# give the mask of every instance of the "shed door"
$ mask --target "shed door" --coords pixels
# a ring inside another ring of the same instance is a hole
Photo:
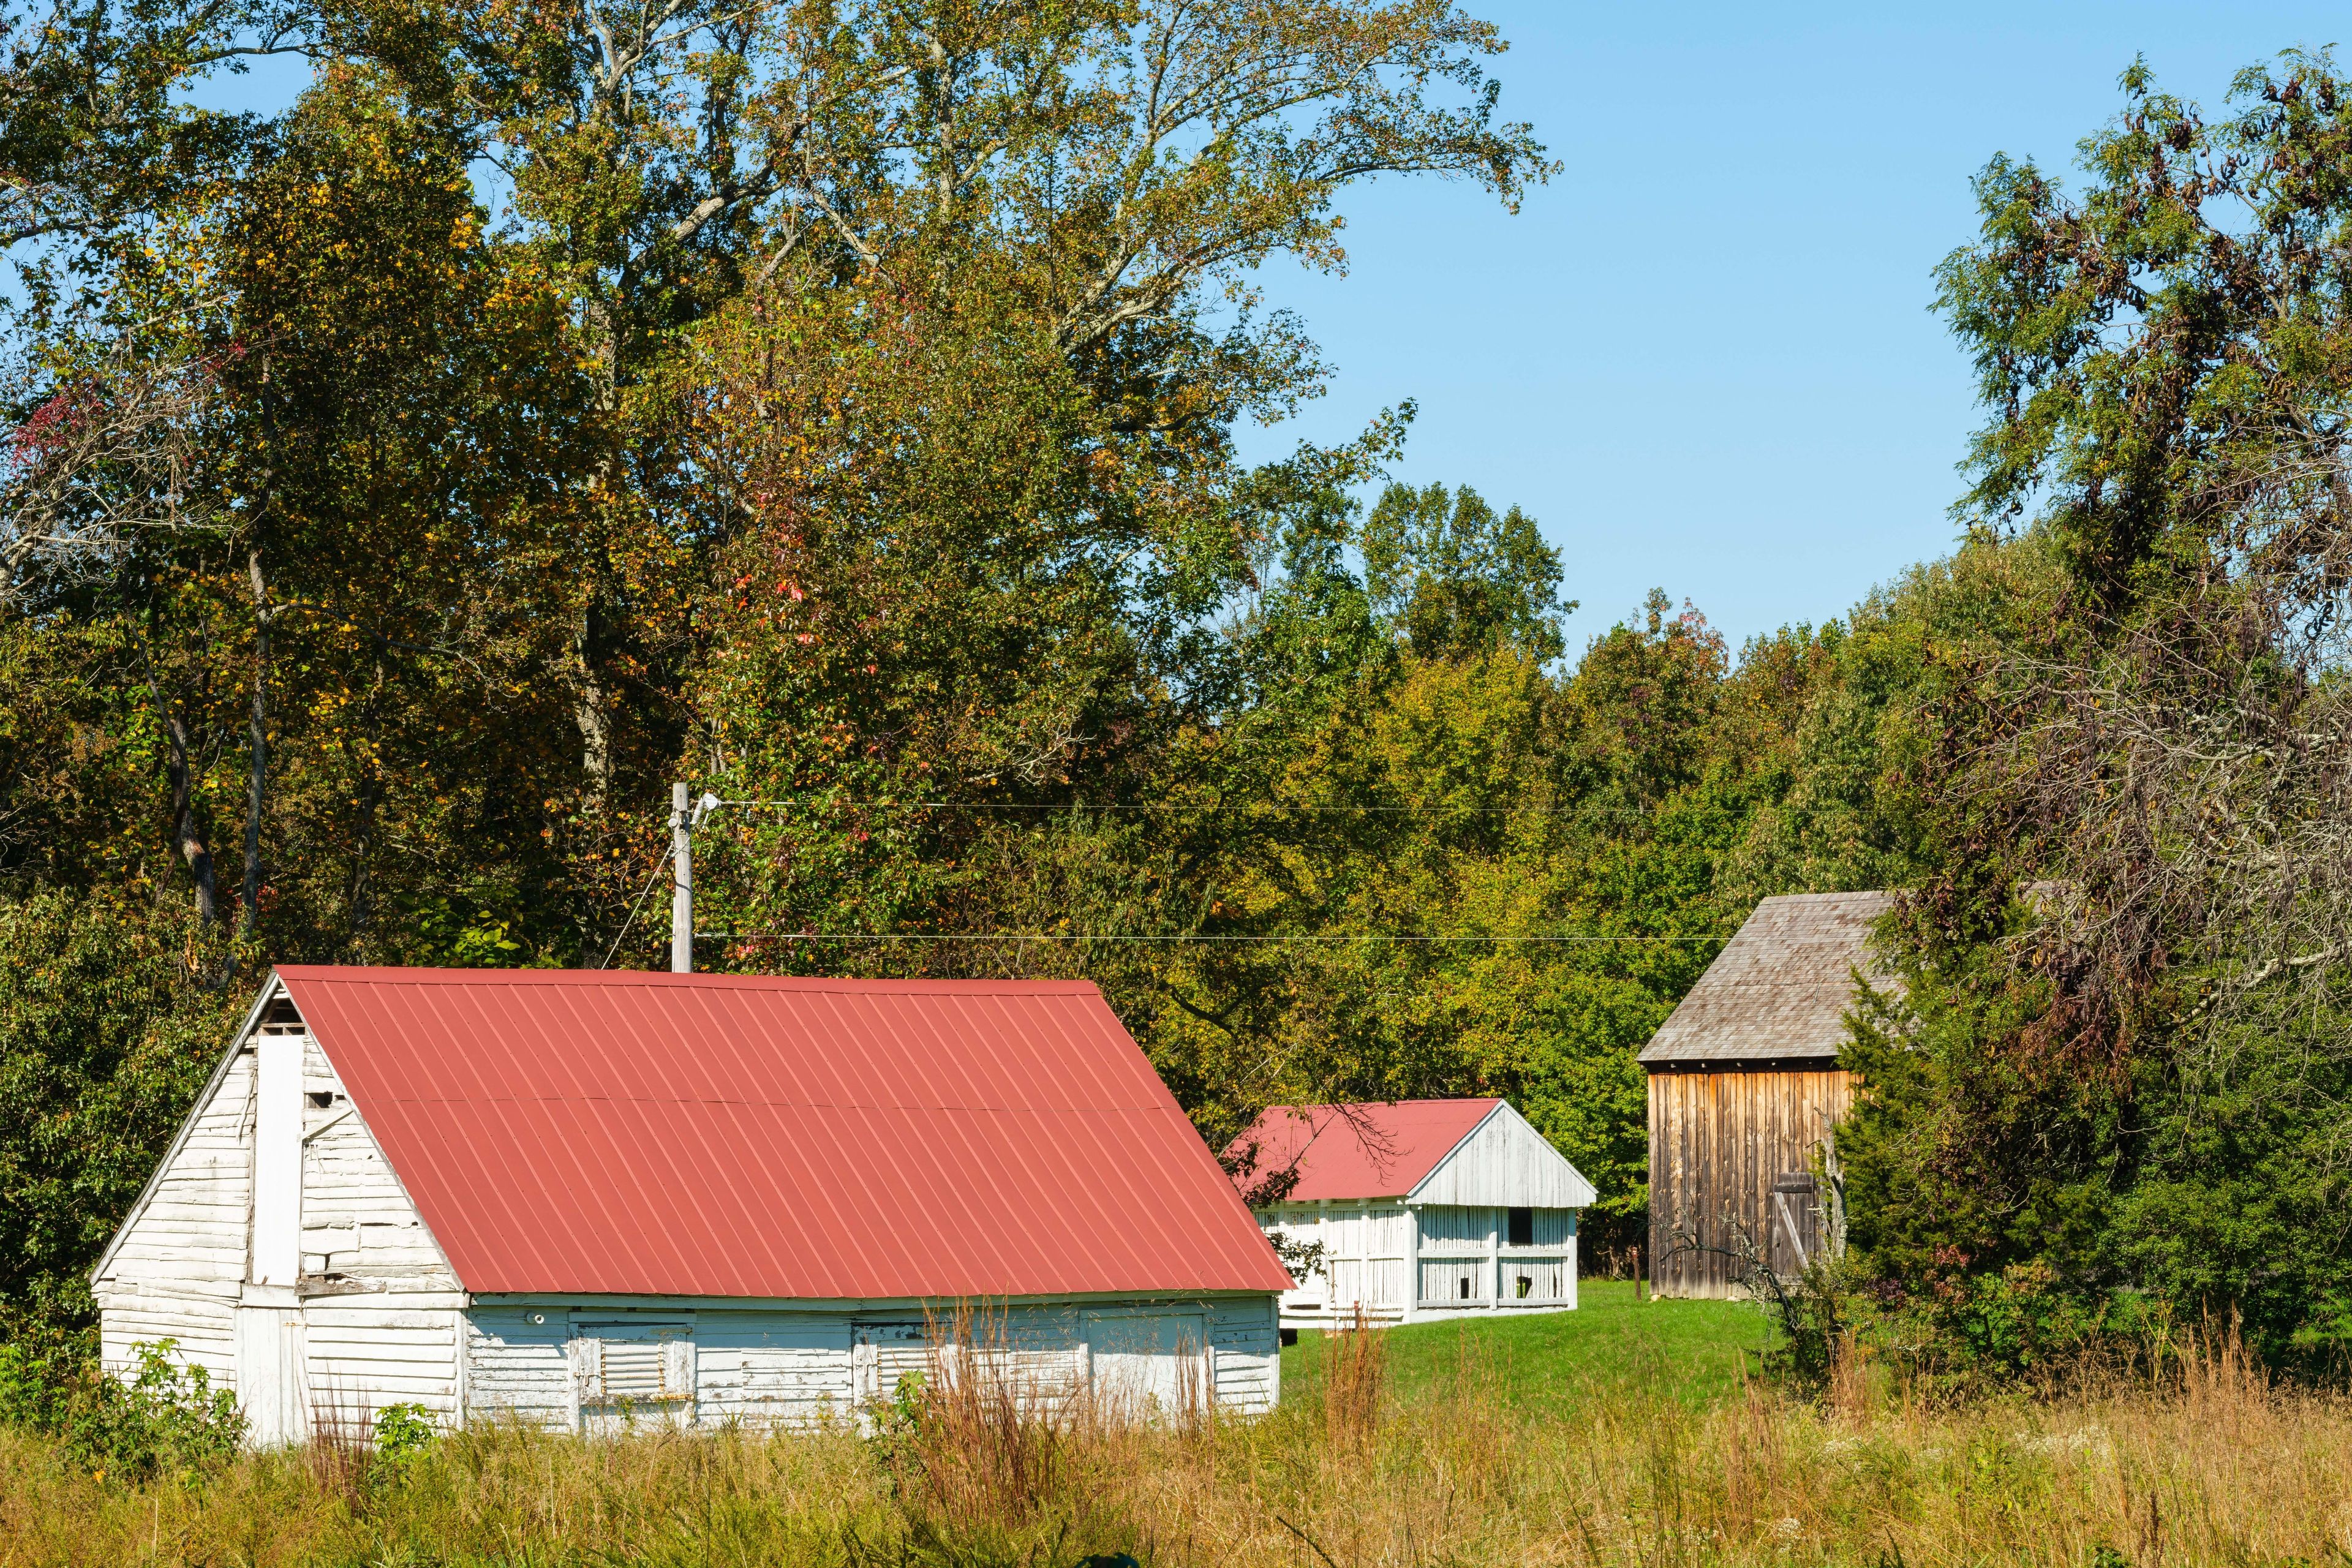
[[[1773,1183],[1770,1215],[1771,1248],[1769,1262],[1774,1272],[1785,1276],[1801,1273],[1821,1247],[1821,1217],[1816,1180],[1809,1171],[1780,1173]]]
[[[853,1321],[852,1335],[855,1396],[858,1403],[896,1398],[905,1377],[925,1375],[930,1362],[927,1324],[920,1320]]]
[[[1087,1312],[1085,1321],[1096,1394],[1106,1405],[1137,1414],[1203,1410],[1209,1403],[1205,1319],[1200,1311]]]
[[[247,1421],[247,1441],[256,1447],[272,1447],[301,1443],[308,1436],[309,1416],[304,1320],[301,1308],[241,1304],[235,1310],[236,1384],[238,1401]]]

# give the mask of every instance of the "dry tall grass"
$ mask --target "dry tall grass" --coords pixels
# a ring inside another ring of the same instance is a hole
[[[1375,1438],[1387,1405],[1386,1342],[1383,1331],[1371,1327],[1360,1304],[1356,1309],[1352,1325],[1332,1335],[1322,1396],[1327,1446],[1335,1452],[1362,1448]]]
[[[772,1439],[740,1431],[584,1441],[508,1429],[448,1437],[390,1484],[350,1486],[297,1455],[248,1458],[201,1488],[174,1479],[135,1489],[68,1472],[49,1447],[0,1436],[0,1563],[617,1563],[1064,1564],[1123,1552],[1146,1563],[1336,1568],[1481,1563],[1553,1564],[2013,1563],[2085,1568],[2105,1546],[2137,1565],[2315,1563],[2352,1559],[2352,1403],[2273,1385],[2227,1343],[2191,1358],[2175,1380],[1945,1412],[1908,1404],[1857,1373],[1822,1406],[1791,1405],[1765,1386],[1702,1412],[1661,1397],[1599,1400],[1544,1422],[1514,1414],[1498,1371],[1465,1342],[1460,1363],[1434,1394],[1406,1406],[1386,1393],[1362,1410],[1363,1362],[1328,1390],[1293,1388],[1283,1410],[1265,1419],[1117,1420],[1075,1394],[994,1378],[987,1357],[972,1356],[925,1394],[912,1426],[870,1436],[848,1423]]]

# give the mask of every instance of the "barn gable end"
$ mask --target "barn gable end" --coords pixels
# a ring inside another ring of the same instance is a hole
[[[384,1404],[405,1401],[454,1418],[459,1410],[459,1284],[323,1050],[280,985],[266,990],[149,1186],[93,1274],[106,1367],[129,1372],[139,1346],[173,1339],[179,1358],[205,1367],[219,1385],[236,1390],[261,1440],[296,1437],[327,1420],[363,1428]],[[263,1056],[285,1050],[290,1149],[264,1153]]]
[[[1531,1206],[1550,1209],[1575,1209],[1592,1204],[1596,1194],[1589,1181],[1507,1101],[1502,1101],[1407,1194],[1407,1202],[1418,1205],[1448,1205]]]
[[[176,1361],[204,1368],[217,1384],[233,1386],[235,1314],[247,1271],[251,1174],[246,1124],[251,1107],[253,1058],[243,1047],[266,995],[213,1072],[160,1165],[92,1272],[94,1295],[101,1313],[101,1361],[110,1372],[131,1371],[134,1344],[173,1342]]]

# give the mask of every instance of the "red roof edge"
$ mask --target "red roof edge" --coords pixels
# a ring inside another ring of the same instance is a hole
[[[274,972],[283,979],[316,982],[515,985],[640,985],[778,990],[877,994],[1100,994],[1099,987],[1092,981],[1045,979],[960,980],[949,979],[867,979],[625,970],[454,968],[282,963]]]

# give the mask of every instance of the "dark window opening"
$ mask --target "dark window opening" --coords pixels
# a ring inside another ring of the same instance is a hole
[[[326,1108],[333,1102],[335,1096],[331,1091],[309,1091],[307,1098],[312,1106],[318,1108]]]
[[[1472,1280],[1464,1276],[1459,1281],[1459,1298],[1463,1300],[1470,1300],[1472,1291]]]
[[[1294,1346],[1298,1343],[1299,1331],[1295,1327],[1286,1327],[1278,1330],[1280,1344],[1284,1346]]]
[[[1516,1292],[1517,1299],[1526,1300],[1531,1295],[1533,1280],[1531,1276],[1518,1275],[1516,1281]]]
[[[1533,1209],[1529,1207],[1512,1207],[1507,1210],[1507,1244],[1515,1247],[1532,1246],[1534,1242]]]

